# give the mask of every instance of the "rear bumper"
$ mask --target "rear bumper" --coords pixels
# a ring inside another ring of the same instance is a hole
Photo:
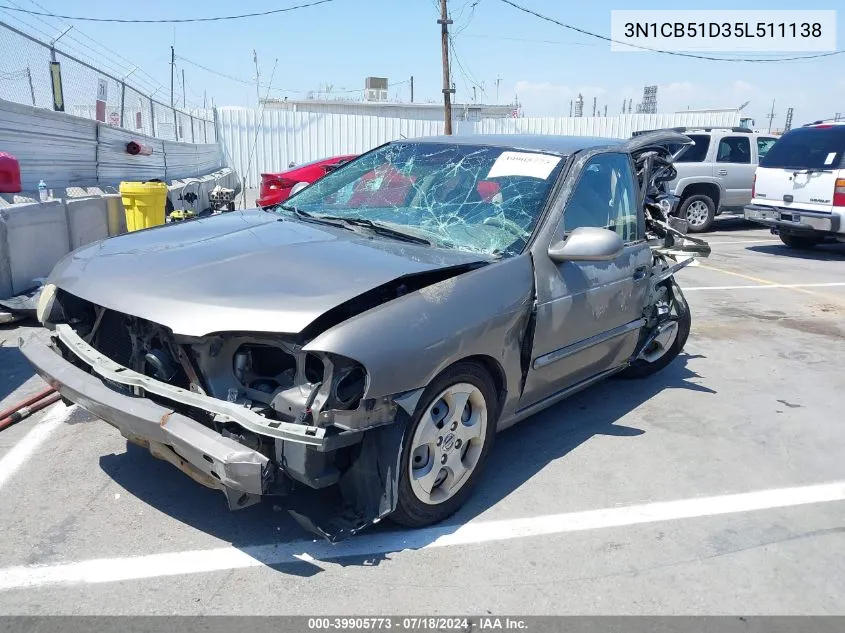
[[[66,361],[53,349],[33,337],[21,344],[21,351],[42,378],[68,399],[117,428],[128,440],[148,448],[153,455],[168,461],[205,486],[223,491],[228,499],[230,508],[237,509],[255,503],[267,488],[273,477],[273,466],[267,457],[226,437],[190,418],[146,398],[131,396],[108,387],[101,380]]]
[[[267,207],[279,204],[288,198],[289,190],[276,190],[271,193],[266,194],[257,198],[256,203],[256,207]]]
[[[831,234],[841,233],[843,229],[840,215],[836,214],[804,210],[783,208],[752,204],[744,206],[744,217],[748,220],[773,228],[798,233]]]

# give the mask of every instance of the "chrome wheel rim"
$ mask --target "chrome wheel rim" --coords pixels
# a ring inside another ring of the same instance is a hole
[[[412,493],[422,502],[431,505],[441,504],[455,495],[466,483],[478,464],[485,440],[488,420],[488,408],[484,396],[478,388],[468,383],[458,383],[443,390],[432,402],[422,416],[412,438],[408,468]]]
[[[689,223],[694,226],[701,226],[707,221],[708,213],[709,215],[708,207],[703,201],[697,200],[690,204],[687,209],[686,218]]]

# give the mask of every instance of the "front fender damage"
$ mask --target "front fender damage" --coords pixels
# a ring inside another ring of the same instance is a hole
[[[391,513],[396,507],[402,448],[411,417],[404,409],[400,408],[393,422],[366,431],[361,442],[355,448],[355,454],[348,469],[342,474],[336,486],[325,490],[316,490],[300,487],[288,494],[284,506],[295,520],[305,529],[324,538],[332,543],[341,541],[380,521]]]

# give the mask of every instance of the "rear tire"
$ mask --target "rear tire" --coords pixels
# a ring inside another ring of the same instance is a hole
[[[680,301],[674,300],[679,313],[677,318],[678,324],[678,332],[672,345],[666,353],[652,362],[641,359],[634,360],[627,368],[619,373],[618,377],[625,379],[640,379],[653,375],[667,366],[678,356],[683,349],[688,338],[691,328],[691,310],[682,295]],[[671,286],[673,294],[681,291],[675,283]]]
[[[679,217],[688,221],[688,232],[696,233],[709,231],[714,221],[716,213],[716,205],[712,198],[706,195],[700,194],[690,196],[683,201],[679,210]]]
[[[810,236],[803,236],[780,232],[779,236],[782,242],[788,247],[803,250],[808,250],[812,249],[824,240],[821,238]]]

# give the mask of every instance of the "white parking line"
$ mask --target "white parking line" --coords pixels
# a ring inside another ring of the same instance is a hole
[[[830,282],[826,283],[787,284],[770,283],[753,285],[708,286],[688,287],[682,287],[682,291],[717,290],[772,289],[807,288],[840,287],[845,286],[845,282]]]
[[[0,459],[0,488],[4,485],[11,477],[39,447],[73,412],[74,407],[68,407],[61,402],[56,402],[48,412],[46,416]]]
[[[471,523],[458,526],[438,526],[412,531],[364,534],[333,546],[321,541],[304,541],[237,548],[231,547],[93,560],[41,566],[22,566],[0,569],[0,591],[58,585],[92,584],[182,575],[256,567],[363,556],[464,545],[473,545],[536,536],[754,511],[845,500],[845,480],[830,483],[630,506],[518,519]]]
[[[778,239],[761,239],[741,240],[737,240],[715,241],[717,242],[707,241],[710,246],[716,245],[744,244],[757,243],[778,243],[781,241]]]

